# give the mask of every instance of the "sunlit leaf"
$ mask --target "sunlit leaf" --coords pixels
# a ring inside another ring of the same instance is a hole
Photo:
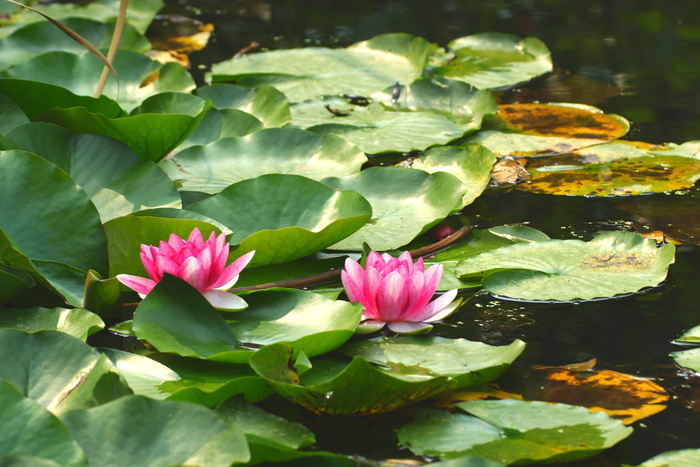
[[[9,382],[5,380],[0,380],[0,404],[3,408],[0,412],[0,431],[4,434],[0,439],[0,462],[4,465],[21,467],[22,463],[9,460],[3,456],[32,456],[36,459],[45,459],[55,461],[57,466],[73,467],[87,465],[87,461],[81,448],[62,423],[51,413],[39,404],[25,397]],[[26,463],[26,465],[44,467],[42,463]]]
[[[247,55],[212,65],[211,80],[217,82],[236,80],[238,84],[255,87],[266,84],[274,86],[285,94],[291,101],[296,102],[320,95],[344,93],[362,95],[368,95],[392,85],[396,82],[410,83],[420,76],[427,59],[429,43],[422,38],[402,33],[381,35],[343,49],[336,49],[316,47],[273,51]]]
[[[160,165],[180,189],[215,194],[234,183],[266,174],[295,174],[314,179],[320,179],[331,175],[342,176],[357,173],[367,160],[364,154],[355,146],[339,137],[333,136],[323,137],[294,127],[265,129],[244,137],[236,138],[224,138],[205,146],[193,146],[160,163]]]
[[[599,236],[588,242],[577,240],[552,240],[517,244],[482,253],[462,261],[456,266],[456,275],[463,280],[481,279],[485,289],[495,294],[514,299],[537,300],[562,300],[591,299],[638,291],[643,288],[657,286],[666,276],[668,268],[674,260],[675,248],[671,243],[657,249],[655,241],[629,232],[610,232]]]
[[[145,356],[110,348],[103,348],[98,349],[109,358],[119,371],[135,394],[149,397],[153,399],[162,399],[166,398],[167,394],[159,390],[158,387],[165,382],[177,381],[180,380],[180,376],[166,366]]]
[[[457,414],[431,409],[421,409],[414,420],[398,430],[399,441],[416,454],[451,459],[466,455],[476,456],[507,464],[533,464],[543,462],[559,462],[572,461],[592,456],[624,439],[632,433],[632,429],[602,413],[594,413],[582,407],[513,400],[477,401],[458,403],[458,407],[472,415]]]
[[[186,209],[203,214],[224,224],[234,232],[229,243],[239,245],[233,253],[238,257],[250,251],[256,251],[250,265],[262,265],[299,259],[331,246],[359,229],[370,219],[372,208],[363,197],[352,191],[337,191],[321,183],[301,176],[280,174],[270,174],[236,183],[211,198],[192,205]]]
[[[500,33],[481,33],[456,39],[448,44],[449,54],[433,57],[430,70],[432,74],[466,82],[480,89],[489,89],[513,85],[529,80],[552,70],[552,63],[549,50],[539,39],[532,37],[521,39],[513,35]]]
[[[0,329],[0,357],[4,361],[11,361],[15,364],[0,366],[0,377],[9,381],[18,389],[20,393],[42,405],[54,413],[59,413],[75,409],[89,407],[120,397],[130,392],[108,359],[77,338],[55,331],[41,331],[31,334],[11,329]]]
[[[80,444],[92,465],[127,467],[138,465],[160,466],[187,465],[228,466],[235,462],[246,462],[249,458],[249,451],[242,431],[234,424],[226,421],[208,409],[189,403],[153,400],[142,396],[121,397],[110,403],[86,410],[75,410],[63,415],[62,420]]]
[[[212,101],[214,108],[222,110],[227,109],[236,109],[250,114],[262,121],[265,127],[280,127],[290,122],[291,118],[288,103],[286,96],[272,86],[261,86],[253,89],[227,84],[215,84],[208,86],[200,87],[193,91],[195,95]]]
[[[39,155],[52,162],[65,171],[85,190],[100,213],[102,223],[143,209],[161,207],[180,207],[181,203],[179,194],[166,174],[152,162],[144,161],[123,144],[101,135],[73,134],[59,126],[43,123],[32,123],[15,128],[0,141],[0,149],[19,149]]]
[[[695,467],[700,461],[700,449],[685,449],[681,450],[664,452],[653,457],[640,464],[640,467]]]
[[[91,335],[104,328],[105,324],[99,316],[85,309],[79,308],[54,308],[50,309],[37,307],[28,309],[1,309],[0,314],[0,328],[10,328],[32,333],[41,330],[56,330],[75,337],[84,341]]]
[[[327,178],[322,181],[333,189],[355,190],[369,201],[372,207],[372,219],[357,232],[332,246],[335,250],[362,250],[362,243],[367,243],[375,250],[387,250],[402,247],[450,214],[462,208],[462,199],[467,189],[455,176],[444,172],[429,174],[420,170],[394,167],[376,167],[365,170],[358,174],[341,178]]]

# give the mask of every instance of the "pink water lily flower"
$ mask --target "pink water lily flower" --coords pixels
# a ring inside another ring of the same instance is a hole
[[[355,261],[349,258],[345,262],[345,267],[341,274],[341,279],[349,300],[364,305],[363,321],[357,329],[360,333],[377,331],[386,325],[395,333],[414,334],[428,332],[432,329],[431,323],[442,319],[453,313],[458,307],[462,300],[453,301],[458,293],[456,289],[445,293],[435,300],[430,302],[437,288],[443,273],[443,267],[440,263],[425,270],[422,257],[414,263],[409,252],[404,252],[397,258],[373,251],[368,254],[365,270]]]
[[[223,233],[217,237],[213,232],[205,243],[199,229],[195,228],[185,240],[174,234],[170,235],[168,242],[162,241],[158,247],[142,244],[140,256],[144,266],[151,279],[127,274],[120,274],[115,277],[123,284],[137,292],[143,299],[163,277],[166,272],[184,280],[201,292],[204,296],[215,308],[225,310],[234,310],[246,308],[247,304],[243,299],[226,291],[234,285],[240,273],[253,257],[254,251],[244,255],[227,266],[229,246]]]

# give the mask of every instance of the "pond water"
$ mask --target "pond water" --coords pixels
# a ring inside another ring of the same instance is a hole
[[[559,101],[592,104],[607,112],[621,114],[634,124],[627,139],[656,143],[700,140],[700,2],[690,1],[579,0],[449,1],[392,1],[360,0],[337,2],[312,0],[258,1],[254,0],[185,2],[172,0],[164,12],[183,15],[216,25],[214,35],[206,49],[190,56],[201,77],[209,64],[228,58],[254,40],[266,48],[284,48],[310,45],[343,46],[386,32],[410,32],[445,46],[453,38],[479,32],[494,31],[541,38],[550,48],[557,72],[524,87],[498,92],[502,102]],[[480,228],[520,222],[546,232],[551,238],[589,238],[609,230],[658,229],[688,242],[679,247],[667,281],[651,291],[618,299],[571,304],[534,304],[501,300],[482,293],[470,298],[460,311],[434,330],[440,335],[503,344],[518,338],[527,342],[527,348],[508,373],[524,374],[530,365],[560,365],[597,358],[597,367],[650,378],[663,385],[672,397],[668,409],[635,425],[634,435],[589,464],[594,465],[636,464],[662,451],[700,446],[699,379],[678,368],[667,354],[680,348],[670,342],[700,322],[695,288],[700,280],[699,193],[697,187],[680,194],[598,199],[546,196],[514,191],[487,193],[460,214]],[[359,419],[320,419],[301,414],[299,418],[317,433],[319,449],[365,456],[369,458],[412,457],[408,451],[398,451],[392,432],[404,415],[389,416]]]

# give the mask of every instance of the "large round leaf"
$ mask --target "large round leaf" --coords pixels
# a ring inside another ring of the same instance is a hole
[[[213,197],[192,205],[187,209],[203,214],[224,224],[234,232],[229,242],[239,245],[235,252],[236,257],[255,249],[252,265],[260,265],[295,260],[309,255],[336,243],[362,227],[370,218],[372,210],[368,202],[354,191],[337,191],[319,182],[297,175],[270,174],[236,183]]]
[[[20,125],[29,122],[28,118],[19,106],[9,97],[4,94],[0,90],[0,134],[3,134]]]
[[[257,177],[264,174],[281,173],[302,175],[314,179],[318,179],[332,175],[342,176],[357,173],[366,161],[366,157],[357,147],[336,136],[323,137],[295,128],[274,128],[259,131],[248,136],[237,138],[224,138],[209,145],[190,147],[177,154],[173,158],[161,162],[161,166],[180,189],[215,194],[232,184],[239,181]]]
[[[7,134],[0,142],[0,148],[24,150],[39,155],[52,162],[69,174],[88,194],[100,213],[103,222],[147,208],[166,207],[180,207],[181,203],[179,194],[168,177],[154,163],[144,161],[121,143],[100,135],[81,134],[74,135],[63,128],[54,125],[42,123],[34,123],[20,126]]]
[[[514,85],[551,71],[552,63],[549,50],[539,39],[532,37],[521,39],[513,35],[500,33],[482,33],[459,38],[449,43],[447,48],[452,52],[444,57],[435,57],[438,64],[431,69],[433,74],[466,82],[480,89],[490,89]]]
[[[262,348],[251,357],[250,364],[253,369],[272,386],[275,391],[286,399],[318,413],[325,413],[337,415],[366,414],[386,412],[452,390],[456,387],[456,380],[446,376],[437,376],[428,378],[384,371],[374,366],[361,357],[356,357],[350,362],[330,358],[314,360],[312,369],[300,376],[293,364],[294,348],[283,344],[274,344]]]
[[[291,118],[287,99],[282,93],[272,86],[261,86],[254,89],[228,84],[216,84],[208,86],[200,87],[193,91],[193,94],[206,99],[210,99],[216,109],[238,109],[254,116],[263,123],[265,127],[281,127],[288,123]]]
[[[138,107],[132,111],[132,115],[128,117],[110,118],[100,113],[94,113],[82,107],[76,107],[53,109],[43,114],[40,119],[58,124],[75,133],[94,133],[108,136],[124,143],[144,160],[157,162],[168,154],[183,141],[201,122],[210,106],[206,101],[188,94],[168,92],[154,95],[146,100]]]
[[[600,412],[594,413],[585,408],[570,405],[512,400],[476,401],[455,404],[472,415],[457,414],[431,409],[423,409],[418,412],[416,419],[398,430],[399,441],[418,455],[436,456],[447,459],[468,455],[485,458],[508,465],[572,461],[592,456],[624,439],[632,433],[632,429]]]
[[[455,379],[459,388],[487,383],[498,377],[524,350],[525,343],[517,339],[508,346],[491,346],[483,343],[469,341],[465,339],[449,339],[438,337],[408,337],[382,338],[352,343],[343,348],[343,352],[350,356],[359,356],[386,369],[390,372],[419,380],[439,376],[449,376]]]
[[[351,94],[367,95],[392,85],[396,82],[410,83],[420,76],[426,62],[430,44],[424,39],[407,34],[399,33],[381,35],[343,49],[333,49],[316,47],[275,51],[247,55],[213,65],[211,76],[213,82],[230,81],[235,80],[240,84],[253,87],[268,84],[275,86],[292,101],[297,102],[320,95],[344,93]]]
[[[54,308],[50,309],[37,307],[28,309],[3,309],[0,313],[0,328],[10,328],[32,333],[41,330],[57,330],[85,341],[87,337],[104,328],[105,324],[99,316],[85,309],[79,308]]]
[[[22,293],[36,284],[30,275],[24,271],[5,265],[0,264],[0,305],[4,304]]]
[[[646,287],[654,287],[665,279],[669,265],[674,261],[675,247],[670,243],[658,249],[654,239],[645,239],[637,234],[626,232],[612,232],[598,236],[589,242],[577,240],[553,240],[517,244],[482,253],[458,263],[456,273],[460,279],[483,278],[482,283],[485,289],[495,294],[516,299],[535,300],[567,300],[599,298],[634,292]]]
[[[64,172],[55,165],[38,156],[20,151],[0,151],[0,251],[0,255],[9,265],[30,273],[37,281],[55,289],[76,306],[80,306],[82,299],[82,284],[87,270],[92,268],[105,273],[107,267],[105,238],[98,212],[84,191]]]
[[[333,189],[357,191],[369,201],[372,207],[372,220],[357,232],[332,246],[333,249],[348,250],[360,250],[365,242],[374,250],[388,250],[403,246],[450,214],[462,208],[462,198],[466,192],[466,187],[453,175],[443,172],[429,174],[420,170],[391,167],[375,167],[352,176],[341,178],[328,178],[322,181]]]
[[[213,411],[193,404],[173,401],[159,401],[140,396],[130,396],[87,410],[76,410],[63,415],[62,420],[83,448],[91,466],[130,467],[137,465],[160,466],[164,467],[176,465],[199,465],[227,467],[235,462],[248,462],[249,451],[242,431],[234,424],[224,420]]]
[[[36,458],[53,460],[60,466],[70,467],[77,466],[86,466],[87,462],[81,448],[62,423],[52,414],[43,407],[35,402],[22,396],[12,384],[5,380],[0,379],[0,433],[0,462],[4,465],[17,465],[15,464],[5,464],[3,456],[35,456]]]
[[[57,331],[41,331],[31,334],[11,329],[0,329],[0,360],[13,363],[0,366],[0,378],[8,380],[24,395],[54,412],[62,412],[74,409],[88,407],[114,399],[130,392],[121,381],[115,369],[106,357],[75,337]]]
[[[162,399],[166,398],[168,394],[159,390],[159,386],[165,382],[180,381],[180,376],[168,367],[156,361],[145,356],[110,348],[102,348],[99,350],[109,358],[119,371],[126,381],[128,385],[136,395],[141,395],[156,399]]]

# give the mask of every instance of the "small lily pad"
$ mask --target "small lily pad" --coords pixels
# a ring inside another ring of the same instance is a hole
[[[28,309],[3,309],[0,313],[0,328],[8,328],[21,330],[27,332],[34,332],[42,330],[54,330],[62,332],[84,341],[91,335],[103,329],[105,325],[99,316],[85,309],[79,308],[54,308],[50,309],[37,307]]]
[[[700,449],[682,449],[684,450],[669,451],[659,454],[641,464],[640,467],[693,467],[700,463]]]
[[[635,292],[645,287],[654,287],[665,279],[669,265],[674,261],[675,247],[670,243],[658,249],[653,239],[645,239],[637,234],[626,232],[611,232],[599,236],[588,242],[577,240],[552,240],[511,245],[488,251],[462,261],[456,267],[456,274],[462,281],[481,278],[484,288],[490,292],[506,298],[530,300],[560,300],[591,299]]]
[[[418,413],[416,419],[398,430],[399,441],[417,455],[436,456],[447,460],[467,455],[485,458],[508,465],[517,464],[534,464],[542,462],[568,462],[590,457],[614,445],[631,434],[632,429],[600,412],[594,413],[585,408],[561,404],[550,404],[542,402],[528,402],[509,399],[510,400],[462,402],[455,405],[474,416],[451,413],[433,409],[421,409]]]
[[[533,37],[522,39],[509,34],[497,33],[481,33],[455,39],[447,45],[450,53],[433,56],[430,70],[432,74],[466,82],[480,89],[490,89],[514,85],[551,71],[552,67],[551,55],[545,44]]]

